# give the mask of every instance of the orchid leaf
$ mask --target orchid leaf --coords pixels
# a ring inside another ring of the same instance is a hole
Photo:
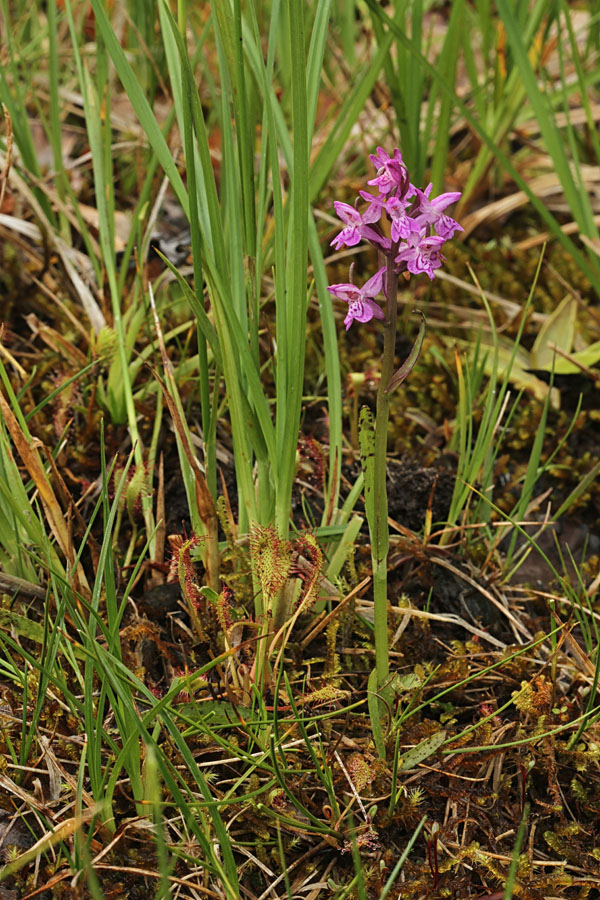
[[[413,369],[417,361],[421,351],[425,334],[426,326],[426,320],[424,314],[419,310],[415,308],[414,312],[421,316],[421,322],[418,334],[410,353],[406,360],[393,376],[385,390],[386,395],[390,393],[402,383],[406,379]]]
[[[551,393],[551,405],[557,410],[560,406],[560,395],[557,388],[550,388],[541,378],[537,377],[536,372],[553,372],[557,375],[580,374],[582,370],[595,366],[600,360],[600,340],[575,352],[571,352],[577,334],[577,300],[568,294],[542,325],[531,350],[519,347],[513,360],[514,346],[512,340],[499,338],[497,352],[498,356],[496,374],[499,379],[509,371],[509,381],[519,389],[523,389],[543,403],[550,389]],[[492,361],[488,355],[483,368],[489,376],[493,375]]]
[[[556,357],[554,368],[555,374],[579,374],[581,370],[595,366],[600,360],[600,341],[596,341],[583,349],[574,353],[570,354],[568,358],[560,357]]]
[[[543,324],[537,336],[530,353],[530,368],[551,371],[557,355],[555,347],[567,353],[572,349],[575,333],[577,302],[571,295],[567,295],[554,311]]]
[[[402,756],[400,764],[401,771],[414,768],[420,763],[434,754],[438,749],[446,741],[446,731],[443,730],[422,741]]]
[[[514,355],[514,343],[509,339],[498,338],[497,357],[495,367],[491,349],[484,344],[481,349],[489,349],[489,352],[483,363],[484,370],[488,377],[494,377],[500,380],[509,372],[508,379],[518,390],[524,390],[543,403],[550,387],[532,372],[531,353],[521,346]],[[552,408],[559,408],[560,398],[557,388],[552,388]]]

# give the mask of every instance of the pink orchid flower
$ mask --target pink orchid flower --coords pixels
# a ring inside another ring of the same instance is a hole
[[[413,233],[408,236],[407,241],[400,244],[399,252],[395,259],[397,263],[405,262],[408,271],[414,274],[426,273],[432,281],[434,277],[434,270],[442,266],[444,259],[440,251],[444,238],[436,235],[428,236],[422,233]]]
[[[430,197],[433,185],[430,183],[424,191],[416,189],[416,195],[418,200],[419,212],[415,219],[420,227],[431,226],[435,227],[437,235],[446,240],[452,237],[455,231],[464,231],[459,223],[443,212],[447,207],[458,200],[461,196],[460,192],[450,192],[444,193],[432,199]]]
[[[334,201],[334,207],[339,218],[344,222],[346,227],[330,243],[338,250],[345,245],[349,247],[357,245],[362,239],[363,216],[353,207],[348,204],[338,201]]]
[[[382,268],[360,288],[350,282],[328,286],[328,290],[332,295],[349,304],[348,312],[344,320],[347,331],[355,320],[363,324],[374,318],[381,320],[385,318],[384,312],[372,298],[382,291],[385,267]]]

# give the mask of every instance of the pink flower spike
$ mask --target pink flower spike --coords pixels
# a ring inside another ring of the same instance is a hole
[[[372,298],[381,292],[383,284],[383,276],[385,272],[384,266],[360,288],[350,283],[337,284],[328,287],[329,292],[335,297],[348,303],[349,309],[344,321],[347,331],[355,320],[361,323],[369,322],[373,317],[381,320],[385,318],[384,313]]]
[[[346,226],[330,243],[338,250],[345,245],[349,247],[357,245],[362,239],[361,227],[363,223],[363,219],[360,213],[353,207],[345,203],[338,201],[334,201],[334,207],[339,218],[344,222]]]
[[[416,189],[419,213],[415,220],[420,227],[431,226],[435,227],[437,234],[445,240],[451,238],[455,232],[464,230],[459,223],[443,212],[447,207],[458,200],[461,196],[461,192],[446,192],[431,200],[432,183],[423,191]]]
[[[432,281],[434,277],[434,270],[441,267],[444,259],[441,253],[441,247],[444,242],[444,238],[434,235],[428,237],[423,233],[414,233],[408,236],[407,241],[400,245],[399,252],[395,259],[396,263],[406,263],[407,270],[413,274],[426,273]]]

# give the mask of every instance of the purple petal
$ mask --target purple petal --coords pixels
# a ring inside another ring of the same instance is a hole
[[[382,147],[378,147],[376,154],[370,154],[369,157],[370,160],[376,169],[381,168],[390,158]]]
[[[362,221],[362,218],[358,210],[346,203],[339,201],[334,201],[334,207],[337,215],[346,224],[360,225]]]
[[[381,292],[383,283],[383,276],[386,270],[384,266],[364,284],[360,292],[363,298],[370,298],[374,297]]]
[[[461,192],[447,192],[442,194],[430,201],[435,208],[440,211],[446,208],[446,207],[459,200],[461,196]]]
[[[344,246],[348,246],[349,247],[357,245],[362,240],[362,229],[355,225],[349,224],[331,241],[331,245],[337,250]]]
[[[365,191],[361,190],[359,193],[362,198],[369,204],[365,211],[362,215],[362,219],[365,224],[371,224],[377,222],[381,217],[385,204],[385,198],[381,196],[375,196]]]

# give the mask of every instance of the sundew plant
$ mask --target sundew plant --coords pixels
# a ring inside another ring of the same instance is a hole
[[[334,284],[327,289],[334,297],[349,304],[345,322],[347,331],[355,322],[360,326],[375,320],[380,321],[385,335],[374,427],[368,408],[364,408],[362,417],[361,450],[365,481],[365,504],[370,533],[373,574],[377,688],[385,693],[389,674],[387,577],[389,544],[386,455],[391,394],[405,379],[415,364],[423,341],[424,323],[412,351],[403,365],[394,373],[394,365],[398,311],[398,282],[401,277],[409,280],[411,275],[427,274],[432,281],[445,260],[442,251],[443,244],[463,228],[446,212],[447,208],[460,199],[460,192],[448,192],[432,198],[432,183],[422,190],[411,184],[400,150],[395,149],[390,157],[381,146],[369,157],[377,173],[367,184],[379,189],[377,195],[362,189],[354,207],[337,200],[334,208],[345,226],[332,242],[336,249],[355,246],[365,241],[376,249],[381,265],[375,274],[360,288],[352,283]],[[385,297],[385,310],[374,299],[381,294]],[[362,200],[363,212],[357,207]]]

